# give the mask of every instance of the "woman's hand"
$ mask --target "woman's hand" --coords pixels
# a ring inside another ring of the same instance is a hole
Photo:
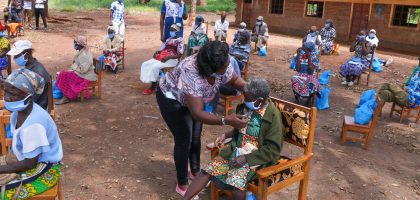
[[[248,119],[246,120],[244,120],[240,118],[235,114],[231,114],[233,115],[226,116],[225,119],[226,124],[238,129],[245,128],[247,125],[249,121]]]
[[[244,155],[240,155],[242,156],[239,156],[233,159],[233,165],[235,168],[239,168],[243,166],[247,163],[246,158]]]
[[[216,138],[216,139],[214,143],[217,148],[221,148],[223,145],[226,138],[226,134],[224,133],[220,135]]]

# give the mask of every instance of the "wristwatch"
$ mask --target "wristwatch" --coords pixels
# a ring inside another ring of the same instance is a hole
[[[222,115],[221,121],[223,126],[226,125],[225,121],[225,117],[223,116]]]

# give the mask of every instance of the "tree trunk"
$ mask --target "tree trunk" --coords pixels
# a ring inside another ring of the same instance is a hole
[[[197,0],[197,6],[207,6],[207,0]]]
[[[188,20],[188,25],[191,26],[193,25],[191,24],[193,24],[195,20],[196,10],[196,4],[197,0],[191,0],[190,6],[190,10]]]

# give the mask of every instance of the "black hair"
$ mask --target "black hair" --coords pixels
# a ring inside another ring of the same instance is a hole
[[[218,41],[211,41],[213,42],[208,42],[202,47],[200,49],[197,55],[197,60],[196,62],[199,74],[204,78],[208,77],[219,69],[226,67],[229,61],[230,63],[228,51],[229,53],[229,47],[227,43]]]

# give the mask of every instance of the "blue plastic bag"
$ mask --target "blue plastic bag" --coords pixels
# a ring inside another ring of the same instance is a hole
[[[375,100],[376,96],[376,91],[373,89],[369,89],[371,90],[368,90],[362,93],[358,106],[360,107],[362,105],[366,102],[370,101],[371,100]]]
[[[318,79],[318,80],[321,85],[325,85],[329,84],[329,78],[332,74],[331,70],[327,70],[323,72]]]
[[[6,126],[6,138],[7,138],[11,139],[13,136],[11,132],[11,126],[12,125],[8,124]]]
[[[258,52],[259,54],[259,56],[266,56],[267,55],[267,51],[265,46],[264,46],[260,48]]]
[[[358,124],[364,125],[369,124],[373,117],[376,107],[378,106],[376,101],[374,99],[366,102],[357,108],[356,107],[355,113],[354,120],[355,118],[355,123]]]
[[[331,90],[331,88],[329,87],[323,87],[320,92],[320,95],[316,95],[316,106],[318,110],[324,110],[329,108],[329,97]]]
[[[296,67],[297,58],[296,54],[292,59],[290,64],[290,68],[293,69],[297,68]]]
[[[53,98],[56,99],[61,99],[63,97],[63,93],[61,91],[56,85],[56,80],[54,80],[53,83],[53,92],[52,90],[53,94]]]
[[[383,67],[383,65],[377,57],[375,57],[372,62],[372,70],[375,72],[381,72]]]

